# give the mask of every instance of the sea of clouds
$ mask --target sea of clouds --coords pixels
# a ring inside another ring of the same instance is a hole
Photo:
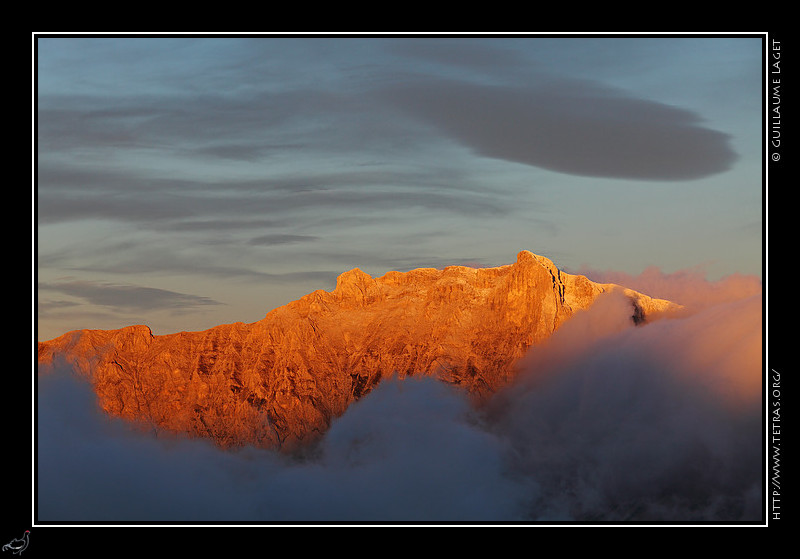
[[[334,422],[320,443],[298,458],[253,448],[223,451],[206,442],[144,433],[99,413],[89,387],[66,372],[38,377],[36,457],[36,518],[42,521],[255,522],[272,523],[347,522],[398,522],[479,523],[632,521],[677,522],[761,520],[763,512],[762,313],[761,281],[736,275],[712,283],[693,271],[667,275],[651,269],[637,277],[587,272],[594,281],[615,281],[686,306],[685,312],[638,327],[631,326],[629,303],[610,294],[563,325],[548,342],[530,351],[515,382],[476,408],[460,390],[428,377],[386,380]]]

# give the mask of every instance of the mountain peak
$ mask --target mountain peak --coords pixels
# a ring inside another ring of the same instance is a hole
[[[354,287],[361,288],[365,288],[375,281],[370,275],[357,268],[354,268],[337,276],[337,290],[347,290]]]
[[[334,292],[340,301],[348,301],[354,304],[363,304],[368,300],[369,294],[375,291],[375,280],[368,274],[358,268],[354,268],[338,276]]]
[[[531,252],[527,250],[521,250],[517,255],[516,263],[522,263],[537,260],[535,259],[541,258]]]

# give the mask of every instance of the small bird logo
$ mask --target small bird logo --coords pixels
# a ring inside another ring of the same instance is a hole
[[[16,538],[11,541],[3,546],[3,551],[10,551],[15,554],[20,554],[28,547],[30,530],[25,530],[23,537],[18,539]]]

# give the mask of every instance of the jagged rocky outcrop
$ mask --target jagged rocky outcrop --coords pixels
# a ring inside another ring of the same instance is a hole
[[[577,311],[589,307],[600,294],[618,289],[631,301],[631,317],[636,323],[677,306],[615,285],[594,283],[585,277],[561,272],[549,259],[522,250],[514,264],[493,268],[448,267],[441,270],[429,268],[390,273],[376,279],[356,268],[341,275],[333,292],[319,290],[272,311],[255,323],[224,324],[205,331],[154,336],[147,326],[133,326],[111,331],[79,330],[38,345],[39,375],[64,363],[89,380],[97,393],[101,407],[110,414],[151,424],[168,431],[209,438],[223,446],[247,444],[289,450],[320,435],[348,406],[388,376],[434,375],[477,396],[489,394],[506,384],[513,377],[515,364],[530,347],[544,340]]]

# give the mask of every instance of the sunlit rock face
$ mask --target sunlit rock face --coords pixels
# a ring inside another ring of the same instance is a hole
[[[342,273],[333,292],[318,290],[273,311],[257,322],[222,325],[203,331],[154,336],[146,326],[133,326],[117,330],[79,330],[38,345],[39,373],[44,374],[64,363],[92,382],[102,408],[110,414],[156,426],[165,430],[211,439],[222,446],[250,445],[290,450],[316,439],[350,404],[367,394],[378,382],[391,376],[432,375],[481,399],[507,384],[514,375],[516,362],[532,347],[546,339],[576,312],[589,307],[600,294],[617,290],[630,300],[632,320],[637,324],[679,307],[668,301],[652,298],[617,285],[594,283],[585,277],[563,273],[548,259],[522,250],[513,264],[494,268],[447,267],[442,270],[426,268],[374,278],[358,269]]]

